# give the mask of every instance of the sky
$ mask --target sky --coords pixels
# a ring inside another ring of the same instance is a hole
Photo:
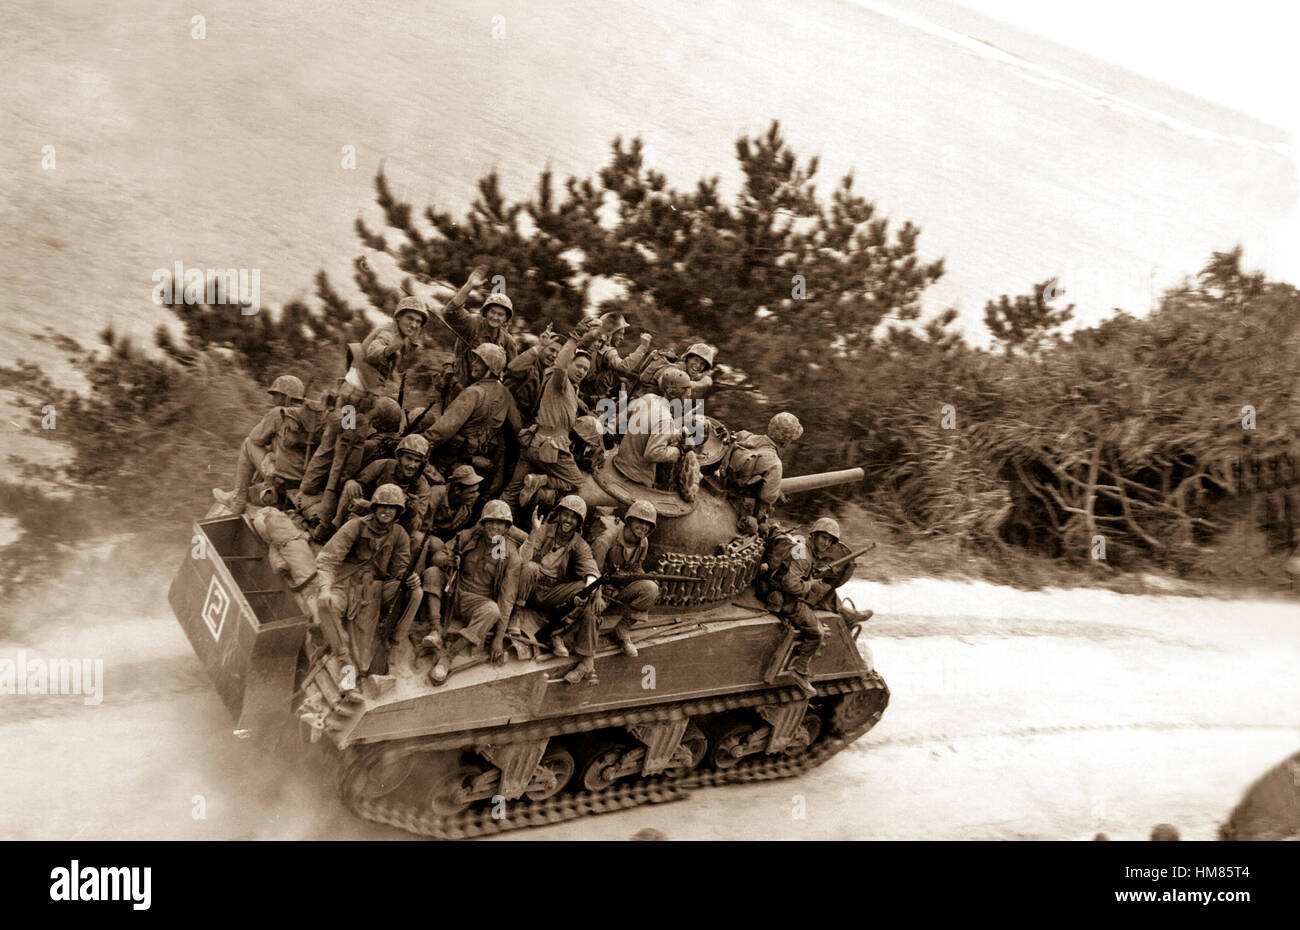
[[[1263,119],[1300,138],[1300,58],[1295,45],[1300,22],[1300,5],[1290,0],[1152,0],[1094,0],[1070,4],[1037,0],[959,0],[961,5],[1159,81]]]

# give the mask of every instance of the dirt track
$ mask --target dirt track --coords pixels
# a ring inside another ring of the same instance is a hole
[[[1024,592],[984,585],[919,580],[896,586],[851,582],[855,599],[878,610],[868,643],[894,697],[880,725],[848,750],[801,779],[698,792],[686,801],[505,835],[522,839],[624,839],[644,827],[656,827],[672,839],[959,839],[1084,838],[1101,829],[1115,839],[1140,839],[1160,820],[1177,824],[1186,839],[1209,839],[1248,783],[1300,744],[1300,607],[1292,603],[1127,596],[1095,591]],[[6,797],[0,809],[0,838],[403,838],[403,834],[351,818],[312,769],[259,759],[252,744],[233,738],[229,720],[169,613],[160,587],[158,615],[149,619],[114,618],[112,594],[93,593],[76,623],[27,616],[0,647],[0,659],[26,648],[31,655],[105,658],[104,703],[87,707],[80,697],[0,696],[0,738],[11,750],[0,764]]]

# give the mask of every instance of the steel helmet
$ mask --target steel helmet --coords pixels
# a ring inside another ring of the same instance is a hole
[[[428,322],[429,316],[429,312],[423,301],[419,298],[414,296],[406,296],[400,300],[393,314],[394,320],[404,312],[412,312],[417,313],[420,317],[422,326]]]
[[[372,506],[381,506],[390,505],[405,509],[406,501],[404,492],[398,485],[388,483],[380,486],[374,493],[371,500]]]
[[[810,533],[822,532],[827,534],[837,541],[840,539],[840,529],[837,521],[829,517],[821,517],[812,526]]]
[[[562,508],[570,510],[578,516],[580,521],[585,521],[587,514],[587,507],[585,501],[579,496],[575,494],[571,494],[561,498],[556,507],[557,510]]]
[[[513,522],[513,517],[510,506],[504,501],[499,499],[487,502],[482,510],[481,520],[502,520],[508,522]]]
[[[705,362],[707,368],[712,368],[714,364],[714,360],[717,350],[713,347],[704,343],[697,343],[690,346],[683,355],[683,362],[693,354]]]
[[[797,440],[803,435],[803,428],[796,416],[788,412],[779,412],[770,419],[766,432],[769,438],[778,443],[783,444]]]
[[[599,423],[596,417],[589,415],[584,415],[577,419],[574,426],[574,430],[582,440],[590,445],[602,444],[602,434]]]
[[[658,384],[661,392],[666,392],[671,389],[685,390],[689,388],[691,381],[690,376],[682,369],[672,366],[668,366],[661,371],[658,377]]]
[[[500,306],[507,312],[507,322],[513,317],[513,306],[512,302],[508,296],[504,294],[493,293],[486,298],[480,310],[480,314],[484,312],[490,307],[495,305]]]
[[[415,454],[422,459],[428,456],[430,446],[427,440],[421,435],[417,433],[413,433],[402,438],[396,447],[395,454],[403,452],[410,452]]]
[[[638,519],[648,523],[652,526],[655,526],[657,522],[657,514],[656,509],[651,502],[644,500],[636,500],[629,506],[625,516],[625,520],[634,519]]]
[[[277,377],[268,391],[269,394],[280,393],[284,395],[294,402],[301,403],[305,396],[305,390],[302,380],[292,375],[282,375]]]
[[[393,432],[401,427],[403,416],[403,412],[399,404],[393,399],[389,397],[382,397],[377,401],[371,416],[371,424],[376,432]]]
[[[601,331],[607,334],[611,334],[620,330],[628,327],[628,323],[622,313],[616,312],[608,312],[599,316],[599,323]]]
[[[455,467],[447,477],[449,483],[465,486],[472,486],[480,483],[485,479],[476,472],[472,466],[466,464],[462,464]],[[502,503],[498,501],[496,503]]]
[[[486,364],[491,374],[497,377],[501,376],[507,366],[507,358],[505,350],[500,346],[494,343],[482,343],[474,349],[473,353]]]

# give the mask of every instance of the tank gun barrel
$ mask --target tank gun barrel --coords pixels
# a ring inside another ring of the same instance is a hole
[[[862,467],[853,468],[782,478],[780,492],[785,495],[795,494],[830,486],[850,483],[863,480],[866,474]]]

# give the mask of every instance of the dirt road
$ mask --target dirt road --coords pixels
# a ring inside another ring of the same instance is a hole
[[[1130,596],[1097,591],[1026,592],[980,584],[918,580],[893,586],[851,582],[857,602],[877,609],[868,644],[894,695],[881,724],[849,749],[800,779],[697,792],[689,800],[506,835],[502,838],[622,839],[651,826],[673,839],[1086,839],[1100,829],[1116,839],[1144,837],[1155,822],[1174,822],[1188,839],[1209,839],[1250,781],[1300,744],[1300,607],[1292,603]],[[0,695],[0,740],[11,749],[0,763],[6,798],[0,805],[2,838],[404,838],[402,833],[352,819],[312,768],[260,759],[254,746],[233,736],[230,721],[165,607],[148,620],[115,616],[112,590],[91,589],[76,620],[31,616],[0,643],[0,656],[99,657],[104,660],[104,698],[98,706],[79,696]]]

